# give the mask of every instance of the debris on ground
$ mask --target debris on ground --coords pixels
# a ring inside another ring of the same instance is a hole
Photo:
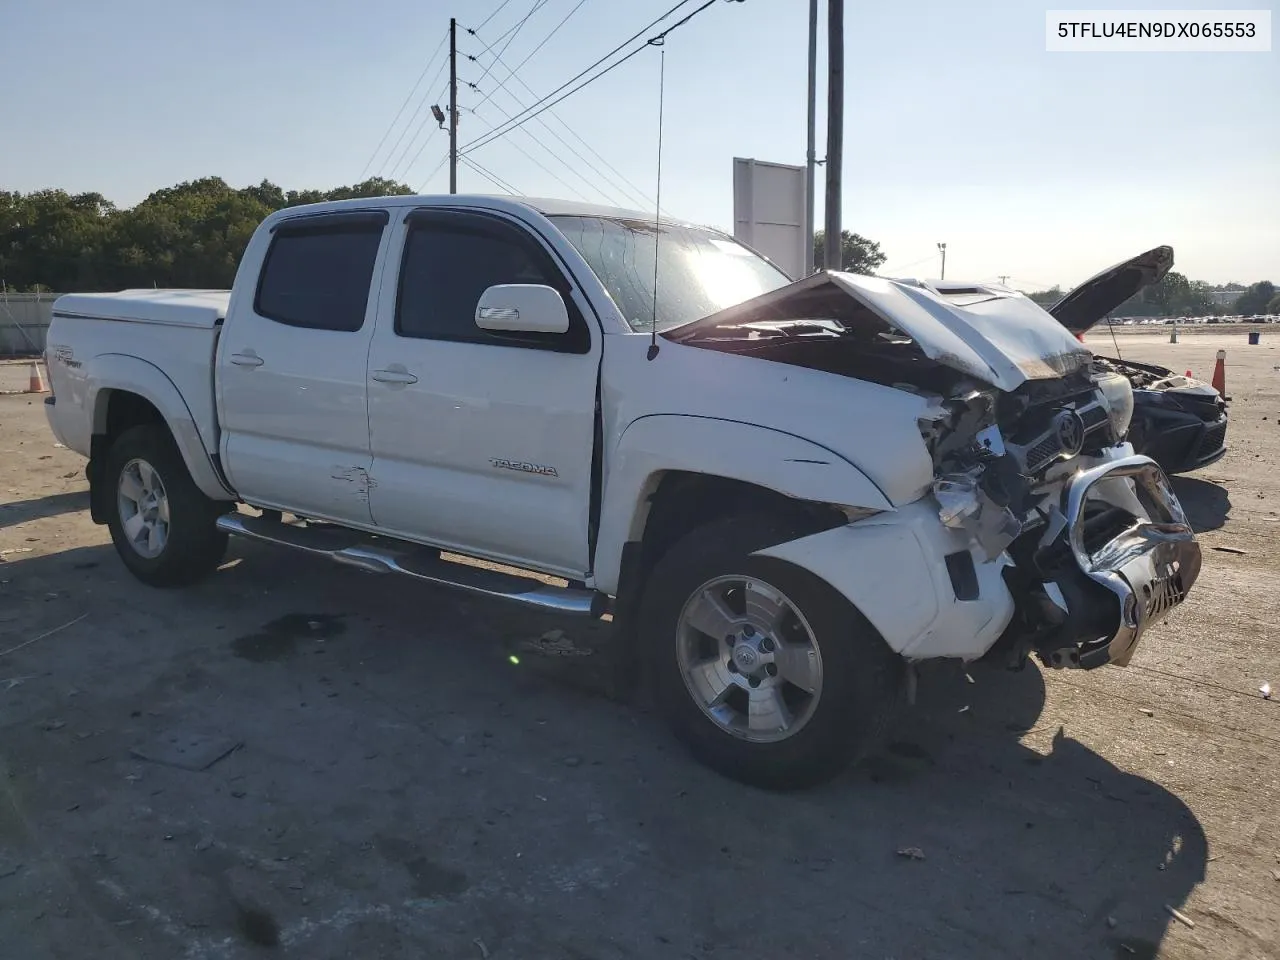
[[[480,951],[481,960],[488,960],[490,954],[488,949],[483,940],[479,938],[474,938],[473,942]]]
[[[1115,917],[1109,916],[1106,919],[1106,924],[1110,929],[1114,929],[1118,926],[1118,922]]]
[[[1271,697],[1271,687],[1269,682],[1264,682],[1259,689],[1259,691],[1262,697],[1269,700]]]
[[[1247,551],[1238,548],[1225,546],[1213,546],[1212,549],[1216,551],[1238,555],[1246,555]]]
[[[2,560],[8,556],[16,554],[32,553],[34,548],[26,547],[21,548],[11,548],[0,550],[0,560]]]
[[[152,743],[131,748],[130,754],[137,759],[194,771],[205,770],[243,745],[243,741],[195,733],[168,733]]]
[[[1165,909],[1172,917],[1189,928],[1194,929],[1196,925],[1194,921],[1173,907],[1166,904]]]
[[[1154,710],[1147,708],[1139,708],[1139,712],[1148,717],[1154,717]]]
[[[543,633],[538,639],[521,641],[519,646],[522,650],[544,656],[554,657],[591,656],[594,651],[576,645],[562,629],[553,629]]]
[[[965,705],[960,708],[957,712],[962,714],[967,712],[971,709],[969,705]]]
[[[0,652],[0,657],[11,654],[60,632],[85,619],[89,615],[86,613],[78,617],[59,626],[40,634],[33,638],[15,646]]]
[[[896,852],[898,856],[909,859],[922,861],[926,859],[923,850],[918,847],[911,846],[898,849]]]

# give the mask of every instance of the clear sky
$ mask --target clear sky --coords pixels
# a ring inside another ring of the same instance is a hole
[[[924,0],[870,3],[849,1],[847,11],[844,226],[882,242],[889,272],[936,276],[938,240],[948,242],[948,277],[978,279],[1008,275],[1021,286],[1071,285],[1103,267],[1162,242],[1174,245],[1178,270],[1208,282],[1280,280],[1280,46],[1261,54],[1051,54],[1044,51],[1045,9],[1063,2]],[[124,206],[177,181],[215,174],[238,186],[267,178],[287,188],[330,187],[380,173],[432,192],[446,191],[445,138],[423,110],[396,150],[391,149],[419,101],[417,94],[376,157],[375,149],[456,14],[463,27],[478,27],[502,0],[0,0],[0,101],[4,106],[0,188],[95,190]],[[731,162],[734,155],[796,164],[804,162],[807,0],[719,2],[668,38],[662,208],[686,219],[732,227]],[[554,112],[645,195],[652,195],[656,169],[658,52],[651,48],[568,100]],[[514,68],[579,1],[546,0],[510,39],[497,40],[539,1],[509,0],[475,37],[461,33],[463,83],[460,141],[464,143],[521,108],[498,83],[508,71],[490,64],[483,40]],[[667,9],[675,0],[587,0],[518,73],[538,95],[548,93]],[[623,201],[623,190],[604,182],[536,120],[471,158],[526,194]],[[493,193],[492,185],[464,165],[459,189]],[[610,172],[549,114],[549,126],[598,167]],[[1265,7],[1264,3],[1197,1],[1197,8]],[[527,103],[536,98],[513,80],[506,85]],[[825,149],[825,121],[819,104],[819,158]],[[439,103],[443,76],[425,101]],[[1130,0],[1126,8],[1161,7]]]

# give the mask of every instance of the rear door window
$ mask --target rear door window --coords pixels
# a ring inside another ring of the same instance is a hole
[[[387,216],[364,213],[345,216],[325,216],[286,221],[277,228],[262,269],[254,308],[259,315],[288,326],[353,333],[363,327],[378,250]]]

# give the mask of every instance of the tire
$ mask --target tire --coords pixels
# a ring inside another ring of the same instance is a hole
[[[730,779],[774,790],[801,789],[827,781],[880,745],[904,698],[906,665],[867,620],[829,584],[801,568],[782,561],[751,556],[752,551],[814,532],[797,522],[770,515],[739,515],[710,523],[687,534],[656,562],[646,585],[640,618],[642,645],[650,659],[649,672],[657,704],[676,735],[696,759]],[[759,620],[761,627],[745,638],[750,622],[718,637],[689,625],[689,618],[718,625],[723,613],[697,617],[705,588],[724,602],[721,608],[741,620]],[[788,606],[766,643],[760,612],[779,609]],[[717,706],[705,707],[716,687],[731,672],[730,689]],[[764,726],[771,716],[781,725],[768,729],[750,729],[754,723]],[[758,695],[760,716],[752,720],[752,699]],[[734,666],[712,664],[716,657],[732,661]],[[768,657],[775,657],[772,677],[768,672]],[[789,681],[787,675],[801,678],[801,686]],[[748,676],[740,660],[755,671]]]
[[[228,536],[215,528],[217,517],[231,508],[231,503],[211,500],[195,485],[169,432],[163,425],[148,424],[130,428],[119,435],[110,448],[102,478],[109,530],[114,544],[125,565],[141,581],[154,587],[174,587],[192,584],[215,570],[225,554]],[[149,477],[154,478],[149,487],[160,492],[156,499],[146,501],[147,487],[143,486],[143,510],[130,498],[139,493],[138,481]],[[146,532],[154,526],[161,534],[153,538]],[[134,513],[144,517],[141,533]]]

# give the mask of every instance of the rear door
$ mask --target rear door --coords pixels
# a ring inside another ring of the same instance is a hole
[[[255,292],[234,299],[220,342],[217,378],[223,464],[237,491],[249,503],[335,521],[370,526],[369,487],[370,454],[367,409],[367,355],[374,324],[388,216],[386,209],[305,216],[281,221],[272,232]]]
[[[586,318],[589,307],[549,247],[526,226],[494,213],[437,209],[412,212],[397,229],[401,270],[397,295],[384,294],[370,353],[369,407],[373,469],[372,509],[377,526],[393,534],[578,578],[588,571],[597,380],[602,340],[597,326]],[[566,333],[493,334],[477,327],[476,305],[487,287],[505,283],[546,284],[560,291],[571,322]]]

